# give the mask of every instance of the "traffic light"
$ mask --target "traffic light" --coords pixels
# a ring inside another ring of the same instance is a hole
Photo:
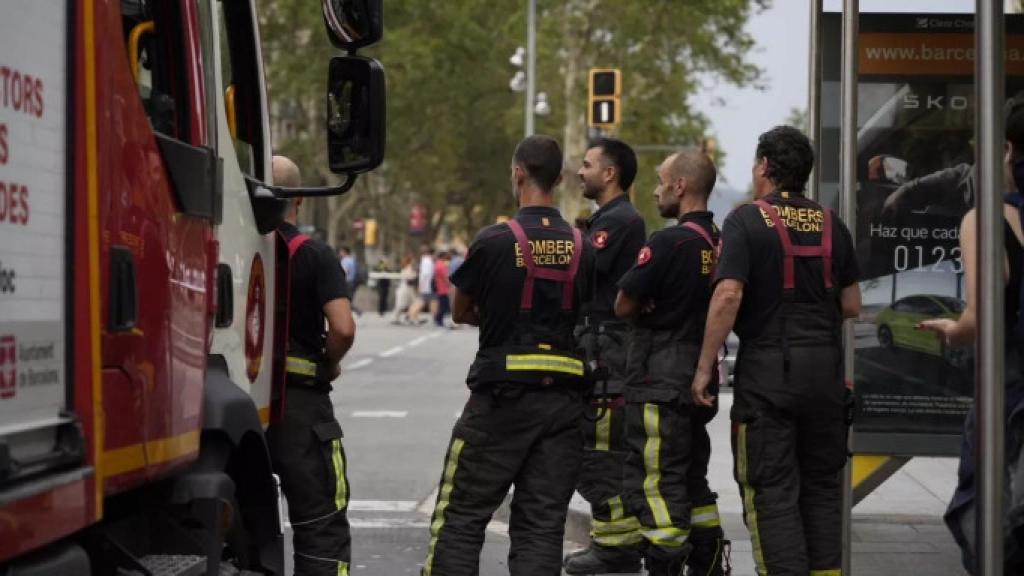
[[[369,218],[365,220],[364,237],[364,245],[368,247],[373,247],[377,245],[378,229],[378,221],[374,218]]]
[[[589,93],[588,126],[592,128],[609,129],[616,129],[621,122],[621,95],[622,81],[620,69],[600,69],[596,68],[590,70],[589,79]]]

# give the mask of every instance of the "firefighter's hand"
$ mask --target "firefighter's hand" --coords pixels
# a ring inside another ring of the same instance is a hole
[[[700,406],[713,407],[716,397],[710,394],[709,387],[711,378],[711,374],[707,372],[699,371],[695,375],[691,387],[692,396],[695,404]]]
[[[332,382],[338,378],[341,374],[341,363],[339,362],[332,367],[330,373],[330,379]]]

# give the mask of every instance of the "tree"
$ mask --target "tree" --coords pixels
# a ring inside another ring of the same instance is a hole
[[[406,219],[411,203],[420,201],[429,208],[433,233],[448,232],[467,239],[480,227],[514,211],[509,181],[509,165],[513,149],[522,135],[523,95],[509,91],[508,82],[514,71],[507,61],[525,36],[525,12],[522,0],[460,0],[456,2],[425,2],[421,0],[387,0],[384,42],[364,52],[381,60],[387,72],[389,96],[387,161],[376,173],[364,176],[348,197],[318,203],[317,223],[328,231],[328,242],[345,239],[348,218],[377,216],[383,240],[393,253],[406,237]],[[553,114],[537,118],[537,131],[561,138],[567,154],[565,181],[559,192],[566,215],[571,221],[582,204],[574,175],[586,145],[585,117],[587,72],[593,65],[623,68],[625,91],[621,138],[636,144],[696,144],[707,130],[707,119],[689,106],[688,99],[709,76],[744,85],[758,82],[759,72],[744,59],[754,42],[742,28],[753,11],[767,6],[768,0],[538,0],[538,88],[548,93]],[[309,0],[261,0],[262,30],[277,149],[296,158],[307,173],[323,183],[332,179],[326,170],[322,106],[328,57],[334,53],[323,34],[319,11]],[[643,155],[635,195],[642,210],[657,219],[650,193],[659,155]]]

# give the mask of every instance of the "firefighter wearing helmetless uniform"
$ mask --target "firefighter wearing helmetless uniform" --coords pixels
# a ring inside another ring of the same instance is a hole
[[[514,219],[482,230],[469,248],[466,259],[453,276],[453,320],[480,326],[479,349],[466,381],[472,392],[451,436],[430,528],[431,536],[422,576],[476,576],[487,522],[514,485],[509,524],[510,548],[508,566],[512,576],[556,576],[561,573],[561,555],[568,504],[576,484],[583,448],[580,426],[586,399],[583,357],[576,354],[573,332],[581,302],[591,294],[593,252],[578,229],[572,228],[554,207],[553,188],[560,179],[563,162],[561,148],[553,138],[533,135],[520,143],[513,158],[512,183],[519,210]]]
[[[588,417],[583,422],[584,458],[577,489],[590,504],[592,513],[590,546],[567,556],[564,564],[567,574],[594,574],[638,571],[640,567],[640,545],[642,540],[637,519],[626,512],[622,497],[623,466],[626,456],[623,395],[628,325],[613,315],[618,280],[633,264],[646,236],[643,218],[630,201],[627,192],[634,181],[637,170],[637,157],[628,145],[616,139],[604,138],[594,142],[586,152],[578,175],[584,197],[597,203],[600,208],[586,221],[585,230],[595,248],[595,298],[584,308],[583,321],[577,328],[577,335],[587,360],[597,371]]]
[[[708,156],[699,150],[684,150],[667,158],[658,169],[659,184],[655,192],[661,217],[678,219],[678,224],[654,233],[638,255],[634,266],[620,279],[615,311],[619,317],[632,321],[627,364],[626,407],[626,437],[629,453],[625,466],[624,487],[627,508],[639,519],[640,531],[646,543],[645,564],[650,576],[671,576],[686,575],[721,576],[726,551],[715,496],[706,480],[712,445],[705,427],[717,413],[717,403],[707,407],[694,405],[689,387],[697,365],[710,293],[719,232],[706,205],[716,180],[716,169]],[[717,390],[717,380],[710,381],[711,388]]]
[[[733,433],[734,473],[743,495],[745,522],[751,535],[753,553],[758,575],[840,576],[841,572],[841,471],[847,459],[847,391],[843,382],[841,331],[843,320],[859,315],[858,269],[850,235],[844,223],[830,210],[802,196],[815,159],[809,140],[792,127],[779,127],[760,135],[753,170],[755,202],[736,209],[723,225],[722,247],[700,360],[692,388],[695,403],[711,404],[715,396],[711,386],[716,354],[731,328],[739,335],[740,345],[734,377]]]
[[[287,262],[287,318],[288,340],[283,413],[274,417],[266,433],[274,472],[280,476],[293,531],[295,576],[347,576],[349,572],[351,539],[347,513],[349,494],[341,427],[334,415],[334,408],[330,398],[331,382],[339,375],[339,362],[352,345],[355,331],[344,274],[333,251],[323,243],[300,233],[295,225],[300,201],[294,199],[289,205],[286,220],[277,230],[282,256]],[[274,184],[290,187],[300,186],[299,169],[287,158],[273,157]]]

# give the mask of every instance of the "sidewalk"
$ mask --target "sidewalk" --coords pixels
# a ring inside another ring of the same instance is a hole
[[[942,514],[955,487],[957,460],[949,458],[915,458],[853,509],[853,576],[883,575],[962,576],[966,574],[960,566],[960,552],[942,521]],[[732,576],[755,576],[750,537],[743,523],[741,498],[732,474],[728,413],[732,403],[732,392],[722,392],[720,399],[720,412],[709,428],[713,446],[709,481],[719,495],[718,503],[726,535],[732,542]],[[589,531],[589,505],[577,494],[571,503],[566,538],[571,541],[586,543]]]

